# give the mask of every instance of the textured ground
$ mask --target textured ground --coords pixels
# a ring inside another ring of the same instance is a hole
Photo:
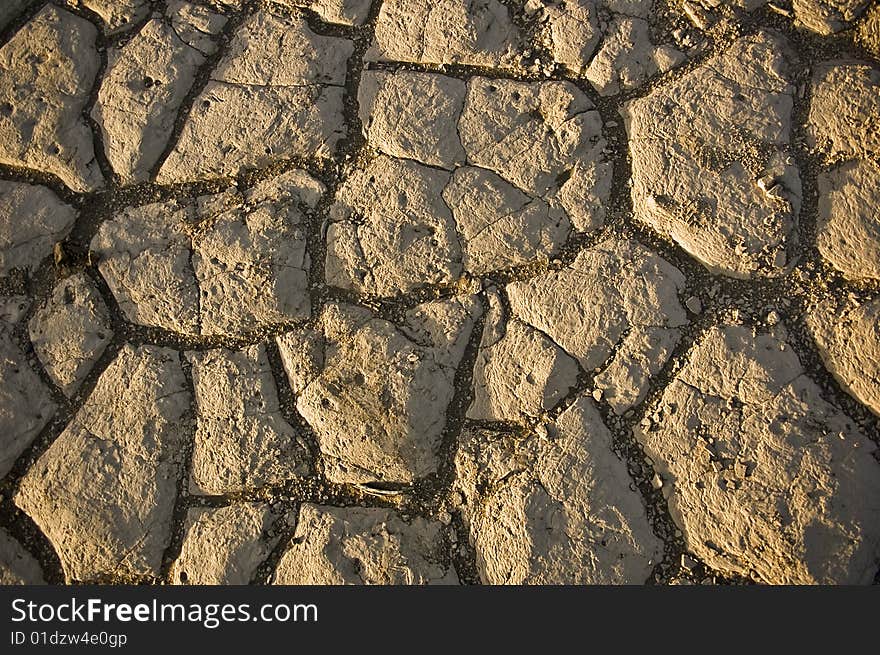
[[[0,15],[0,582],[317,583],[872,583],[880,565],[880,7],[869,0],[464,0],[5,0]]]

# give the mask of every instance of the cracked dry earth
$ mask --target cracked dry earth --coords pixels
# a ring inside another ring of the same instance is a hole
[[[880,565],[880,4],[864,0],[379,0],[4,0],[0,12],[0,577],[2,583],[334,584],[873,583]]]

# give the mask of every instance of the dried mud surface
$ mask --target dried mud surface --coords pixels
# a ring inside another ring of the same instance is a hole
[[[14,0],[0,8],[0,577],[4,584],[81,583],[230,584],[872,584],[880,579],[880,4],[867,0],[55,0]]]

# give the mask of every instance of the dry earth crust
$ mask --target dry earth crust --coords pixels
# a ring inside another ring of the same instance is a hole
[[[303,584],[871,584],[880,576],[880,3],[862,0],[7,0],[0,5],[0,583]]]

